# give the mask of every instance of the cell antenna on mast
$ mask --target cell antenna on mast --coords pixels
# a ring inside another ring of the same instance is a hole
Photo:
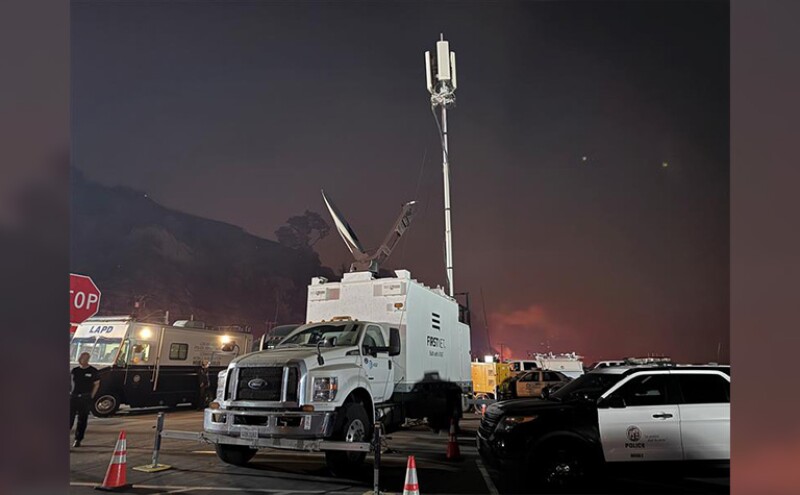
[[[426,79],[427,88],[430,94],[431,109],[437,124],[440,135],[443,157],[445,224],[446,266],[448,294],[454,298],[453,263],[450,192],[447,117],[447,108],[455,104],[455,91],[457,86],[455,53],[450,51],[448,41],[444,40],[443,33],[440,33],[440,39],[436,44],[436,50],[433,56],[430,51],[425,51]],[[436,113],[436,107],[440,107],[441,115],[441,123]]]

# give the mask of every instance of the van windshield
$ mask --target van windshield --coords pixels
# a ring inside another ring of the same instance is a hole
[[[109,365],[115,362],[122,340],[121,338],[112,338],[92,336],[92,337],[73,338],[71,342],[70,351],[70,362],[77,362],[80,355],[85,352],[90,353],[90,364],[96,364]]]
[[[321,324],[308,327],[299,330],[289,336],[277,345],[278,348],[296,345],[316,346],[319,342],[323,342],[332,337],[336,337],[336,346],[350,346],[357,345],[359,339],[361,326],[354,323],[340,323],[338,324]]]

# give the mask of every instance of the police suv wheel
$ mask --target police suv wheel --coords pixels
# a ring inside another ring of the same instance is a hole
[[[357,402],[350,402],[345,404],[337,415],[336,424],[334,431],[333,440],[351,443],[358,442],[369,442],[372,437],[372,425],[368,418],[367,412],[362,404]],[[366,452],[330,451],[326,451],[325,456],[328,469],[336,476],[345,476],[351,474],[361,466],[366,456]]]
[[[245,466],[256,454],[258,449],[253,449],[246,446],[238,445],[233,445],[217,444],[215,447],[216,452],[219,459],[226,463],[237,466]]]
[[[584,484],[593,472],[593,468],[590,457],[586,454],[585,447],[573,442],[557,442],[536,451],[529,460],[529,465],[534,471],[542,484],[552,490],[575,488]]]
[[[113,394],[102,394],[97,396],[93,402],[91,411],[94,416],[99,417],[108,417],[113,415],[119,408],[119,399]]]

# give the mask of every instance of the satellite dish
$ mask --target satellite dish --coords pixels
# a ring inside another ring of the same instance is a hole
[[[327,208],[332,217],[338,232],[348,248],[357,260],[364,259],[368,257],[364,249],[353,230],[336,206],[330,201],[322,190],[321,192]]]
[[[389,231],[380,247],[372,255],[368,254],[361,244],[352,228],[341,213],[322,190],[323,199],[333,219],[338,232],[355,259],[350,268],[350,272],[363,271],[368,271],[378,274],[379,265],[386,261],[398,243],[402,236],[409,227],[416,210],[416,202],[412,201],[404,204],[398,217]]]

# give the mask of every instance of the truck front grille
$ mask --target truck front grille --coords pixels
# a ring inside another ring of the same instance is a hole
[[[238,369],[238,382],[235,400],[249,400],[280,401],[283,381],[283,367],[247,367]]]

